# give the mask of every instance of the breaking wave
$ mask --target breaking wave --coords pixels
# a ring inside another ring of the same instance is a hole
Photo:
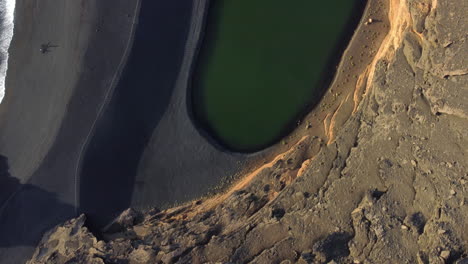
[[[8,52],[11,41],[13,36],[14,22],[14,12],[15,8],[16,0],[0,0],[0,104],[3,99],[5,94],[5,82],[8,65],[8,59],[9,55]]]

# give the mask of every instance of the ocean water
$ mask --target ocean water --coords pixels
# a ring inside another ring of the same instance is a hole
[[[0,104],[4,98],[5,92],[5,82],[8,65],[8,52],[11,41],[13,36],[14,22],[14,12],[15,8],[16,0],[0,0]]]

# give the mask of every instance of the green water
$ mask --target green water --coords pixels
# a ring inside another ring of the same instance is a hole
[[[356,9],[357,0],[329,0],[323,1],[301,0],[288,1],[282,0],[214,0],[208,14],[205,34],[198,59],[195,67],[193,85],[193,109],[196,120],[222,144],[233,150],[242,151],[252,151],[257,150],[275,142],[291,130],[303,111],[317,101],[323,93],[323,79],[335,70],[330,65],[330,59],[337,56],[338,47],[343,45],[343,35],[349,31],[351,18]]]

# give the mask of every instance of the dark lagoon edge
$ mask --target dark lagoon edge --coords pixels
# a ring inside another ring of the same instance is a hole
[[[203,16],[203,28],[201,34],[190,69],[190,75],[187,90],[187,101],[189,116],[200,134],[205,137],[208,141],[222,150],[242,154],[249,154],[261,151],[272,146],[295,130],[298,122],[302,119],[316,107],[328,89],[336,74],[338,66],[344,52],[348,46],[361,19],[368,1],[366,0],[356,0],[349,20],[345,22],[346,26],[340,35],[331,55],[328,59],[317,85],[319,89],[313,90],[318,93],[317,96],[311,97],[309,102],[287,123],[277,136],[268,143],[255,146],[251,148],[240,148],[228,144],[221,139],[207,120],[197,114],[194,105],[196,100],[200,100],[200,98],[196,98],[195,86],[194,84],[202,69],[208,58],[214,44],[216,37],[216,29],[218,23],[209,24],[217,15],[222,5],[220,1],[208,1],[208,5]],[[212,31],[208,30],[211,26]]]

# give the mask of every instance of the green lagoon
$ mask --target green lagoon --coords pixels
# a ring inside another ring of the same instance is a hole
[[[334,73],[337,60],[344,47],[356,25],[356,19],[360,14],[364,1],[352,0],[332,0],[322,1],[300,0],[289,1],[279,0],[212,0],[205,23],[205,33],[194,69],[192,84],[192,101],[194,117],[197,123],[222,145],[234,151],[249,152],[259,150],[278,141],[281,137],[291,131],[306,109],[310,109],[323,95],[325,81]]]

